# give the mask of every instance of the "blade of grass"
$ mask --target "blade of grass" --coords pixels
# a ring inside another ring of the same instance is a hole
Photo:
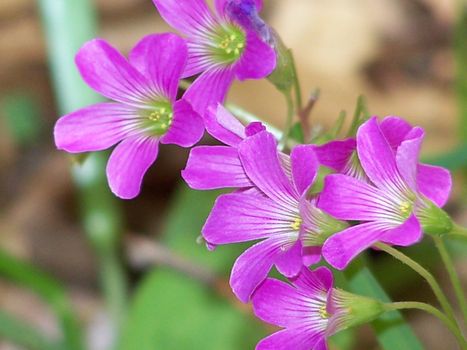
[[[71,350],[80,350],[84,349],[79,324],[75,316],[74,311],[68,298],[65,290],[60,283],[39,269],[25,262],[21,261],[1,250],[0,251],[0,275],[25,288],[34,292],[38,295],[51,306],[59,322],[63,335],[63,343],[65,348]]]
[[[105,153],[90,155],[81,166],[76,165],[73,172],[77,186],[80,190],[80,201],[84,226],[89,239],[96,251],[99,262],[101,281],[108,307],[116,328],[117,332],[126,311],[126,277],[119,259],[120,236],[122,224],[121,219],[121,211],[117,201],[108,189],[105,177],[105,165],[107,157]],[[99,97],[87,87],[80,77],[74,63],[74,56],[83,43],[96,36],[97,29],[96,12],[92,0],[68,1],[40,0],[39,3],[48,46],[48,53],[57,102],[61,114],[68,113],[82,107],[99,101]]]
[[[62,349],[56,344],[52,342],[32,326],[1,310],[0,311],[0,337],[23,347],[24,349],[35,350],[58,350]]]

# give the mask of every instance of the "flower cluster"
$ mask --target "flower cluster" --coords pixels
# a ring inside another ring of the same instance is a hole
[[[419,154],[424,135],[423,129],[412,126],[399,117],[371,118],[360,124],[355,137],[321,144],[294,145],[289,153],[280,150],[276,138],[259,121],[243,126],[222,104],[234,79],[261,79],[273,73],[278,56],[275,35],[259,16],[262,5],[260,0],[215,0],[216,12],[211,11],[204,0],[154,0],[155,5],[164,19],[184,36],[169,33],[150,35],[142,39],[131,51],[127,59],[105,41],[98,39],[86,43],[76,56],[76,63],[83,78],[89,86],[112,101],[93,105],[62,117],[55,126],[55,140],[58,148],[73,153],[104,150],[117,144],[108,162],[107,173],[110,187],[117,196],[128,199],[138,195],[144,174],[157,157],[159,143],[191,147],[198,143],[205,130],[224,145],[192,147],[182,177],[190,187],[198,190],[229,189],[234,191],[219,196],[202,230],[202,234],[210,250],[221,244],[254,242],[236,261],[232,269],[230,283],[234,293],[243,302],[252,301],[256,316],[285,329],[259,342],[257,349],[327,349],[326,338],[342,329],[369,321],[384,312],[381,303],[334,288],[331,270],[323,267],[307,269],[324,260],[334,268],[342,270],[360,253],[380,242],[397,246],[408,246],[421,241],[423,233],[440,234],[450,231],[451,221],[441,208],[447,201],[451,188],[451,175],[446,169],[419,163]],[[178,92],[181,79],[195,76],[195,80],[179,99]],[[273,266],[293,284],[267,278]],[[324,179],[318,175],[323,167],[328,170]]]
[[[195,189],[235,188],[234,192],[219,196],[201,232],[209,246],[249,241],[258,241],[243,253],[233,265],[230,283],[235,294],[242,302],[252,301],[258,316],[266,321],[287,328],[260,342],[257,349],[326,349],[324,338],[363,319],[368,321],[382,312],[378,304],[341,291],[333,291],[329,270],[321,268],[311,272],[306,268],[319,262],[322,258],[333,267],[342,270],[361,252],[379,242],[399,246],[408,246],[421,241],[423,232],[435,234],[449,232],[451,221],[441,208],[446,202],[451,189],[451,177],[449,172],[442,168],[419,163],[419,153],[424,134],[421,128],[411,126],[401,118],[387,116],[380,123],[376,117],[371,118],[359,127],[356,138],[332,141],[322,145],[307,144],[294,146],[289,155],[279,151],[275,137],[261,125],[251,124],[244,128],[222,105],[209,112],[207,131],[226,146],[199,146],[192,149],[187,165],[182,174],[188,185]],[[325,176],[323,190],[317,194],[313,189],[320,166],[332,169],[331,174]],[[273,265],[284,276],[292,281],[296,290],[282,282],[266,279]],[[336,302],[337,296],[347,301],[347,308]],[[357,317],[353,312],[365,317]]]
[[[191,147],[199,141],[204,133],[203,118],[209,106],[223,102],[234,79],[263,79],[275,69],[276,52],[265,39],[258,13],[262,6],[261,0],[253,1],[216,0],[216,14],[210,10],[204,0],[154,0],[155,5],[164,19],[183,34],[184,38],[170,33],[150,35],[142,39],[130,52],[128,60],[104,40],[96,39],[85,44],[76,55],[76,64],[83,79],[91,88],[114,102],[93,105],[64,116],[57,123],[55,129],[55,142],[58,148],[73,153],[104,150],[118,144],[108,161],[107,172],[110,187],[117,196],[126,199],[134,198],[139,194],[143,176],[157,157],[159,143]],[[199,75],[181,98],[177,100],[178,85],[181,79]]]

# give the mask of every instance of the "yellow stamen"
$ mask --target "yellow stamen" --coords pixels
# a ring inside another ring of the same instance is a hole
[[[300,217],[296,217],[298,218],[295,218],[294,222],[292,223],[291,224],[292,229],[296,231],[298,231],[299,230],[302,223],[302,219]]]
[[[319,314],[322,319],[328,319],[330,316],[328,312],[327,313],[326,305],[322,305],[319,310]]]

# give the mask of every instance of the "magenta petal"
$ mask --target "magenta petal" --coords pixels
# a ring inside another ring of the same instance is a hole
[[[248,31],[247,36],[247,40],[244,53],[237,64],[235,66],[235,70],[238,80],[253,79],[260,79],[272,73],[276,66],[276,55],[275,50],[262,40],[252,31]]]
[[[238,151],[234,148],[226,146],[200,146],[192,149],[185,169],[182,172],[182,177],[192,189],[205,190],[225,188],[236,188],[251,187],[253,185],[246,175],[242,165],[238,156]]]
[[[312,146],[306,145],[300,145],[293,148],[290,158],[291,158],[292,172],[294,183],[297,190],[300,195],[304,194],[313,183],[316,177],[318,171],[319,165],[317,158]]]
[[[332,141],[320,146],[314,146],[315,152],[320,164],[340,172],[344,169],[348,162],[352,153],[352,152],[356,150],[356,139],[351,138],[344,140]]]
[[[113,193],[119,197],[125,199],[131,199],[135,197],[139,194],[143,177],[147,170],[157,158],[159,139],[151,138],[137,135],[126,139],[119,144],[112,153],[107,164],[107,175],[110,187]]]
[[[100,103],[79,110],[70,114],[64,116],[57,121],[54,131],[55,143],[58,149],[64,150],[71,153],[75,153],[104,150],[112,146],[120,141],[130,133],[135,119],[135,111],[120,104],[114,103]]]
[[[357,133],[357,144],[358,156],[367,176],[379,187],[393,189],[401,184],[403,186],[404,183],[399,173],[396,165],[395,154],[379,128],[376,117],[373,117],[361,126]]]
[[[412,245],[420,241],[423,235],[422,230],[420,223],[413,213],[403,224],[393,229],[388,230],[381,238],[381,241],[392,245],[407,246]]]
[[[313,246],[308,246],[306,247],[302,247],[302,257],[303,265],[308,267],[318,263],[321,259],[321,247]]]
[[[298,194],[287,177],[281,165],[277,148],[277,143],[273,135],[264,131],[246,139],[238,146],[240,158],[247,175],[254,184],[260,189],[270,198],[279,203],[290,205],[294,207],[298,206]]]
[[[389,116],[384,118],[380,124],[380,128],[384,136],[392,148],[396,150],[399,145],[404,141],[407,134],[411,131],[412,127],[411,125],[401,118],[393,116]]]
[[[289,278],[297,276],[300,272],[303,266],[302,251],[302,246],[299,240],[292,247],[284,252],[279,256],[278,256],[276,262],[275,260],[275,265],[278,271],[283,275]]]
[[[260,341],[256,346],[256,350],[317,350],[326,349],[326,347],[323,348],[324,336],[324,332],[317,332],[306,327],[302,327],[298,328],[290,328],[275,333]],[[319,344],[319,347],[315,347]]]
[[[307,268],[303,268],[300,274],[293,280],[293,284],[300,290],[302,290],[309,295],[318,297],[327,294],[329,290],[333,287],[333,277],[332,273],[328,268],[324,267],[320,267],[312,271]]]
[[[204,117],[206,128],[209,134],[218,140],[230,146],[236,146],[246,137],[245,132],[245,127],[225,108],[219,103],[217,107],[211,106],[205,114]]]
[[[275,236],[279,240],[287,241],[289,233],[293,233],[290,223],[290,214],[285,210],[270,199],[263,196],[245,194],[243,193],[232,193],[219,196],[202,230],[202,233],[206,241],[216,245],[221,244],[241,242],[260,239]]]
[[[131,66],[128,62],[118,51],[103,40],[99,39],[95,39],[86,43],[79,51],[76,56],[76,63],[82,77],[87,84],[96,91],[108,98],[123,103],[137,105],[145,102],[151,94],[147,81],[144,77],[138,70]]]
[[[325,242],[322,251],[323,256],[330,265],[337,269],[342,270],[347,266],[354,257],[377,242],[383,237],[385,232],[378,223],[366,223],[351,227],[332,236]]]
[[[130,53],[129,58],[130,63],[152,82],[151,90],[157,92],[164,97],[169,98],[172,102],[176,99],[179,82],[187,60],[187,47],[185,41],[175,34],[168,33],[164,34],[155,34],[146,36],[134,47]]]
[[[229,89],[234,79],[234,74],[231,68],[220,68],[206,71],[199,76],[188,89],[185,93],[184,97],[201,116],[205,115],[209,106],[224,102]]]
[[[369,221],[378,220],[382,217],[386,217],[398,208],[397,203],[391,201],[384,192],[366,183],[346,175],[336,174],[332,174],[325,178],[323,191],[321,193],[318,200],[318,207],[336,218],[346,220],[358,220]]]
[[[172,123],[168,131],[161,139],[161,143],[166,144],[175,144],[184,147],[190,147],[197,143],[202,137],[204,133],[204,126],[202,118],[193,110],[190,104],[182,99],[176,102],[174,106],[174,114]]]
[[[412,129],[409,133],[404,141],[400,145],[397,149],[396,158],[397,166],[399,171],[403,178],[409,186],[413,191],[417,191],[417,177],[418,163],[421,146],[423,140],[424,134],[423,129],[417,127]]]
[[[282,327],[298,326],[303,324],[305,315],[310,314],[310,308],[307,302],[311,299],[311,297],[288,284],[275,279],[268,278],[261,284],[252,296],[252,302],[255,315],[262,320],[271,324]]]
[[[254,245],[244,252],[236,261],[232,269],[230,283],[233,291],[240,301],[247,303],[249,300],[251,295],[259,284],[266,278],[278,255],[282,253],[281,248],[283,243],[281,241],[273,239],[268,239]]]
[[[419,164],[417,175],[417,184],[420,192],[440,207],[444,206],[448,200],[452,189],[452,178],[450,172],[445,168],[423,164]]]
[[[207,28],[211,28],[216,25],[216,21],[213,17],[209,8],[204,0],[152,0],[163,19],[173,27],[185,34],[196,35],[198,34],[203,35]]]

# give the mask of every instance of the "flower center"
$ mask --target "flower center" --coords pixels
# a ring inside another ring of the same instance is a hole
[[[319,316],[323,319],[327,319],[331,316],[330,315],[327,311],[326,305],[325,304],[323,305],[319,308]]]
[[[404,218],[408,218],[413,208],[413,204],[408,201],[404,201],[399,205],[399,209],[401,214]]]
[[[296,231],[298,231],[299,230],[302,223],[302,219],[299,217],[297,217],[291,224],[291,228]]]
[[[237,60],[242,54],[244,50],[246,42],[246,37],[244,32],[239,28],[233,25],[227,25],[219,28],[215,35],[214,53],[215,59],[224,63],[231,63]]]
[[[170,103],[166,101],[159,101],[151,104],[149,108],[141,111],[141,115],[143,118],[142,125],[146,131],[152,135],[156,135],[159,136],[165,134],[171,125],[173,121],[173,111],[172,107]]]

